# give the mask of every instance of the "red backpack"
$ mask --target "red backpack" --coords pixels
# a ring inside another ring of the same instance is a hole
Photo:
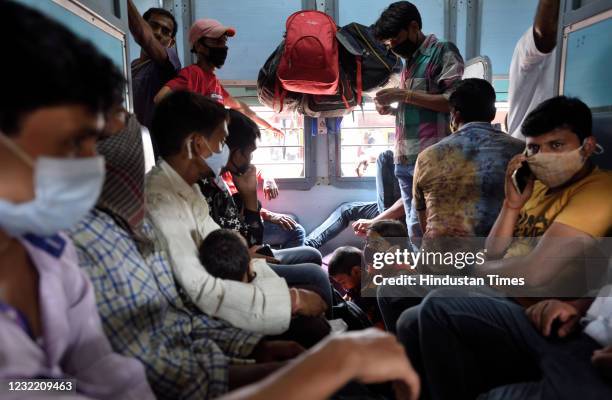
[[[286,21],[286,34],[284,51],[276,73],[284,90],[309,94],[324,95],[336,94],[338,90],[339,76],[338,46],[336,39],[337,27],[332,18],[323,12],[315,11],[300,11],[291,15]],[[284,96],[281,93],[281,103]]]

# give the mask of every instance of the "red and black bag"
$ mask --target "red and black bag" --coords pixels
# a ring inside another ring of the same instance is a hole
[[[304,115],[317,118],[338,117],[343,116],[351,112],[358,103],[353,89],[347,75],[340,69],[340,76],[338,92],[332,95],[318,95],[308,94],[303,96],[302,105],[298,108],[298,112]]]
[[[341,46],[339,56],[341,67],[347,74],[357,94],[358,102],[360,103],[362,93],[378,89],[384,87],[393,75],[401,73],[402,64],[399,58],[374,37],[373,28],[353,22],[341,28],[336,35]]]
[[[339,81],[338,45],[336,39],[337,26],[331,17],[320,11],[300,11],[291,15],[286,21],[286,33],[283,52],[278,68],[277,75],[281,85],[284,90],[308,94],[323,95],[332,95],[337,93]]]
[[[302,103],[303,94],[294,92],[286,91],[283,92],[284,97],[281,102],[279,90],[279,84],[277,76],[277,70],[284,48],[284,42],[282,42],[269,57],[259,72],[257,82],[257,90],[259,102],[277,112],[282,111],[284,107],[286,110],[293,111],[297,109]]]

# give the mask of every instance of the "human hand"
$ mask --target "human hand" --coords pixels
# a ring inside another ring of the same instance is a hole
[[[362,159],[364,160],[360,160],[356,167],[355,171],[357,176],[360,177],[364,175],[369,165],[369,163],[367,159]]]
[[[294,219],[287,215],[268,211],[267,214],[267,220],[273,223],[281,226],[284,230],[289,231],[293,230],[297,227],[297,223]]]
[[[240,175],[233,175],[234,184],[236,185],[236,188],[241,195],[251,195],[257,192],[257,182],[256,167],[253,165],[249,165],[248,169],[244,173]]]
[[[336,336],[330,340],[331,346],[335,340],[337,345],[344,347],[343,352],[347,357],[347,368],[351,368],[350,377],[366,384],[376,383],[388,381],[395,381],[394,387],[397,398],[414,400],[418,399],[420,392],[420,380],[406,355],[405,350],[395,336],[374,328],[351,332]]]
[[[254,245],[256,246],[251,246],[249,249],[249,253],[251,258],[261,258],[266,260],[266,262],[274,264],[280,264],[280,260],[276,259],[275,257],[269,256],[263,254],[257,253],[258,250],[264,246],[258,245]]]
[[[276,139],[285,137],[284,136],[284,132],[278,128],[271,126],[269,128],[265,128],[273,132],[273,133]]]
[[[264,185],[263,190],[264,196],[267,200],[271,200],[276,198],[277,196],[278,198],[279,192],[278,187],[274,179],[270,178],[269,178],[264,181]]]
[[[406,96],[406,92],[404,89],[394,88],[389,88],[387,89],[383,89],[377,92],[375,98],[375,103],[381,106],[389,106],[395,102],[402,102]]]
[[[559,321],[560,325],[556,334],[561,338],[566,337],[575,329],[579,320],[579,314],[577,309],[571,304],[558,300],[543,300],[527,308],[526,313],[529,319],[540,333],[546,337],[550,336],[554,321]]]
[[[354,234],[358,236],[365,236],[367,232],[367,231],[373,222],[371,219],[360,219],[354,222],[353,221],[352,227],[354,231]]]
[[[523,206],[531,196],[533,192],[535,178],[533,177],[529,178],[528,182],[523,192],[519,193],[513,182],[512,176],[517,169],[521,167],[522,163],[526,160],[527,156],[523,154],[520,154],[513,157],[508,164],[505,180],[505,198],[507,206],[513,209],[521,209]]]

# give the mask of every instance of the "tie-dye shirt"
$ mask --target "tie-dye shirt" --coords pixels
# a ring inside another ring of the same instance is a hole
[[[459,51],[453,43],[449,42],[438,41],[435,35],[429,35],[412,57],[406,64],[402,73],[400,87],[430,94],[442,94],[448,98],[453,89],[455,84],[461,80],[464,68],[464,63]],[[448,113],[443,113],[405,103],[400,103],[396,117],[395,164],[413,164],[421,151],[450,134]]]
[[[422,152],[419,156],[416,164],[413,191],[416,210],[426,210],[426,231],[423,237],[429,239],[444,237],[486,237],[497,217],[504,199],[504,182],[507,165],[511,158],[524,149],[524,143],[501,131],[495,129],[491,124],[482,122],[473,122],[465,125],[458,131]]]

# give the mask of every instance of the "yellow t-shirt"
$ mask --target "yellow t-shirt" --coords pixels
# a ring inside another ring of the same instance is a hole
[[[596,238],[608,236],[612,229],[612,172],[605,171],[595,168],[592,172],[584,178],[561,191],[553,193],[546,193],[549,189],[536,179],[533,194],[520,211],[519,218],[514,230],[514,237],[541,237],[553,222],[562,223]]]

